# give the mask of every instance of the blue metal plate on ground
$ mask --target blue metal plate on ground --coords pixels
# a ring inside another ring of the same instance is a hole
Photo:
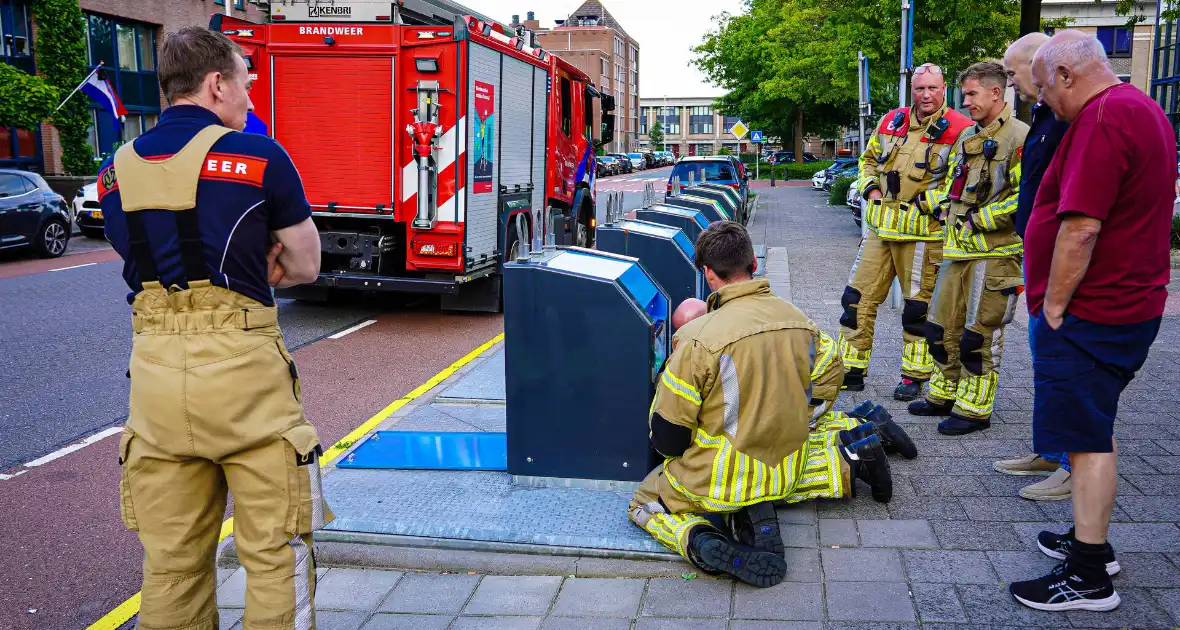
[[[365,469],[460,470],[505,471],[507,467],[507,452],[506,433],[387,431],[378,431],[337,464],[337,468]]]

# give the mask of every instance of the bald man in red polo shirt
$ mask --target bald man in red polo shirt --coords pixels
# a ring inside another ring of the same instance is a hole
[[[1025,237],[1025,264],[1035,387],[1032,446],[1035,452],[1068,452],[1072,467],[1074,526],[1068,533],[1040,532],[1038,548],[1064,562],[1043,578],[1011,584],[1010,590],[1020,603],[1041,610],[1113,610],[1121,601],[1111,579],[1121,568],[1106,537],[1115,498],[1117,454],[1112,432],[1121,393],[1144,363],[1161,324],[1169,278],[1169,230],[1172,213],[1176,136],[1160,106],[1135,87],[1121,82],[1111,71],[1102,45],[1091,35],[1070,30],[1060,32],[1036,53],[1032,73],[1042,99],[1058,118],[1071,123],[1040,185]]]

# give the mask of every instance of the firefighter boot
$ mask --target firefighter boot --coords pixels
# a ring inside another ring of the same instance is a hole
[[[874,434],[864,439],[847,446],[840,447],[839,452],[849,465],[853,477],[862,480],[870,486],[872,495],[875,500],[882,503],[887,503],[892,499],[893,487],[889,464],[879,438]]]
[[[922,393],[922,387],[925,381],[912,379],[908,377],[902,377],[893,395],[895,400],[904,401],[912,401],[917,399]]]
[[[875,434],[880,439],[881,437],[875,424],[870,421],[865,421],[852,429],[838,431],[837,435],[839,443],[844,446],[848,446]]]
[[[851,416],[863,419],[867,417],[877,406],[876,404],[871,401],[865,401],[852,410],[846,413]]]
[[[850,368],[845,374],[842,389],[848,391],[863,391],[865,387],[865,382],[866,370],[862,368]]]
[[[738,542],[760,550],[774,553],[780,556],[785,556],[785,546],[781,533],[774,504],[768,501],[744,507],[731,516],[731,526],[734,537]]]
[[[926,400],[918,400],[909,404],[907,409],[909,413],[916,416],[950,416],[952,410],[954,406],[954,401],[950,401],[945,404],[936,404]]]
[[[774,586],[785,580],[787,565],[784,557],[729,539],[711,527],[696,527],[691,531],[688,547],[690,561],[706,572],[723,572],[751,585],[764,588]]]
[[[891,414],[879,405],[876,405],[871,413],[865,416],[866,421],[871,422],[875,427],[886,453],[896,453],[907,459],[915,459],[918,454],[916,446],[903,428],[891,418]]]

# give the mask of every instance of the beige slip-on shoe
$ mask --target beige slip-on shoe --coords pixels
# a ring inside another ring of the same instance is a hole
[[[1067,500],[1071,498],[1072,491],[1071,472],[1061,467],[1047,479],[1025,487],[1019,491],[1020,496],[1027,499],[1038,501],[1050,501]]]
[[[1011,475],[1024,476],[1047,476],[1053,474],[1061,466],[1057,463],[1046,460],[1037,454],[1031,454],[1024,457],[995,461],[992,467],[998,472]]]

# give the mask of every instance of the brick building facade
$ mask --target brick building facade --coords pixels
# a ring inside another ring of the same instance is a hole
[[[522,23],[513,25],[536,33],[538,44],[544,49],[570,63],[586,73],[597,88],[616,97],[616,131],[610,151],[623,152],[639,150],[639,43],[630,36],[598,0],[589,0],[563,20],[558,20],[555,28],[542,28],[539,22],[531,17]]]
[[[164,35],[183,26],[207,25],[212,14],[226,12],[225,2],[229,2],[232,16],[263,22],[266,15],[254,0],[79,0],[87,22],[87,63],[91,70],[101,61],[106,74],[129,113],[120,125],[108,113],[90,101],[92,122],[90,143],[97,158],[110,152],[117,143],[129,141],[154,126],[160,112],[165,106],[156,73],[156,57]],[[60,146],[55,128],[44,123],[39,131],[0,129],[0,165],[27,169],[53,175],[62,173]],[[32,0],[0,0],[0,62],[35,71],[37,58],[37,29]],[[90,100],[80,92],[71,97]]]

